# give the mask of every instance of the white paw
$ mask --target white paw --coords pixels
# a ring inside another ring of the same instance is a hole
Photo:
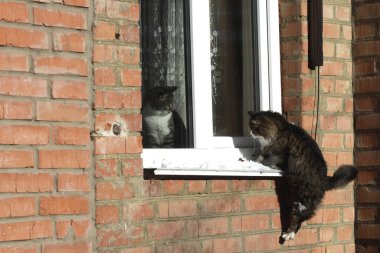
[[[289,232],[287,233],[283,233],[281,236],[283,239],[287,241],[288,240],[293,240],[295,237],[295,232]]]

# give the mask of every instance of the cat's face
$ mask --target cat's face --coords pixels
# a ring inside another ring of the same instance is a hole
[[[174,92],[177,88],[177,86],[163,86],[161,87],[156,87],[150,92],[148,100],[149,100],[149,103],[153,109],[160,110],[166,110],[171,111],[172,109],[174,98]]]
[[[275,114],[271,112],[248,112],[250,116],[249,125],[249,127],[251,131],[251,135],[255,138],[264,138],[265,140],[270,142],[276,138],[279,129],[277,119],[278,115]]]

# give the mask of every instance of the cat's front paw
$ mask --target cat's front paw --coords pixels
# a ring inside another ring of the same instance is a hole
[[[285,241],[289,240],[293,240],[295,237],[295,232],[293,231],[291,232],[283,232],[281,236]]]

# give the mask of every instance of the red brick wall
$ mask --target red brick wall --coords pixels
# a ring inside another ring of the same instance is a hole
[[[0,252],[46,253],[61,252],[143,253],[176,252],[318,252],[327,250],[333,252],[354,252],[353,209],[353,190],[348,187],[327,195],[319,213],[302,228],[294,241],[280,246],[278,240],[281,230],[280,212],[273,179],[235,180],[143,180],[141,154],[141,71],[140,66],[139,1],[90,0],[65,0],[17,1],[7,0],[0,3],[0,193],[0,242]],[[341,163],[351,163],[353,143],[351,77],[351,31],[350,0],[325,3],[325,65],[321,70],[321,96],[318,138],[332,171]],[[315,95],[314,80],[315,73],[307,69],[307,44],[306,1],[282,1],[280,5],[281,15],[281,49],[284,110],[291,121],[297,121],[308,130],[312,130]]]
[[[0,199],[0,242],[0,252],[35,252],[50,253],[69,248],[73,252],[92,252],[94,233],[93,215],[94,203],[93,199],[92,146],[90,139],[90,130],[92,126],[90,81],[92,76],[91,65],[91,36],[90,1],[54,1],[1,1],[0,6],[0,141],[0,191],[2,195]]]
[[[351,41],[352,34],[351,23],[351,1],[324,1],[323,8],[323,36],[324,66],[311,72],[308,67],[307,1],[287,1],[283,0],[280,5],[282,76],[283,98],[283,110],[289,120],[297,123],[310,132],[314,137],[317,130],[316,139],[323,152],[328,165],[330,175],[340,164],[353,164],[353,147],[354,143],[353,126],[352,70]],[[316,234],[319,245],[315,250],[319,252],[354,252],[354,210],[353,206],[354,198],[352,186],[327,193],[321,209],[309,224],[310,229]]]
[[[379,169],[380,161],[379,157],[380,151],[379,141],[380,139],[379,128],[380,108],[379,110],[380,86],[380,29],[379,25],[380,17],[380,3],[377,1],[353,1],[354,10],[354,73],[355,103],[355,118],[356,138],[355,142],[356,162],[360,169],[358,184],[358,188],[356,194],[357,209],[356,223],[357,252],[379,252],[380,234],[380,227],[379,216],[380,212],[379,205],[380,202],[379,179],[380,174]]]

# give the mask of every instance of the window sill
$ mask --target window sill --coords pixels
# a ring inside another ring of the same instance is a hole
[[[143,162],[143,166],[145,170],[154,170],[154,175],[161,176],[201,176],[224,177],[228,176],[247,177],[281,177],[281,171],[273,169],[251,160],[252,149],[224,148],[219,148],[217,149],[144,149],[142,154]]]

